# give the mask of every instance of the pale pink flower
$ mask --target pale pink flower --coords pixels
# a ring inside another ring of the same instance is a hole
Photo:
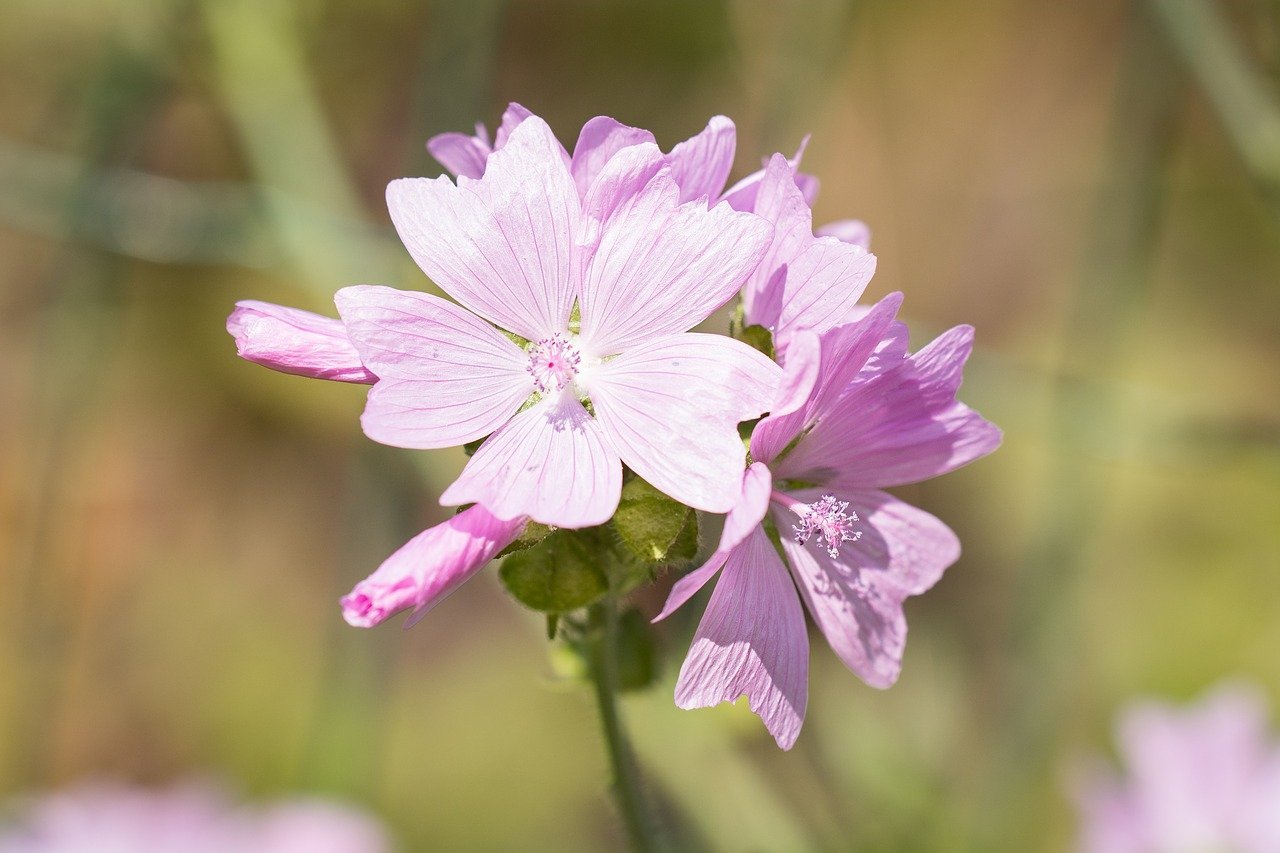
[[[1256,691],[1241,685],[1224,685],[1193,705],[1182,709],[1158,702],[1141,702],[1128,707],[1119,718],[1117,740],[1128,777],[1120,779],[1108,771],[1097,768],[1078,784],[1077,799],[1081,817],[1080,849],[1089,853],[1177,853],[1181,851],[1228,850],[1244,853],[1273,853],[1280,850],[1280,740],[1268,736],[1266,704]]]
[[[940,520],[889,495],[881,489],[920,481],[951,471],[996,449],[1001,432],[955,397],[972,343],[972,329],[962,326],[948,331],[914,355],[908,355],[905,327],[893,320],[902,297],[886,297],[859,320],[821,334],[800,330],[793,337],[781,394],[770,415],[757,425],[750,440],[753,463],[745,472],[740,499],[727,516],[719,548],[709,561],[674,585],[659,619],[666,617],[722,571],[677,682],[676,701],[681,708],[706,707],[745,695],[781,748],[789,748],[799,734],[807,703],[808,643],[801,600],[840,659],[869,686],[888,688],[898,677],[906,635],[903,600],[926,591],[959,556],[959,540]],[[771,512],[786,560],[776,551],[762,522]]]
[[[313,798],[295,798],[256,808],[234,805],[219,788],[203,783],[189,783],[166,790],[146,790],[99,782],[21,802],[17,821],[8,826],[0,826],[0,853],[230,853],[388,853],[393,848],[384,829],[369,816],[347,805]]]
[[[391,182],[387,195],[392,219],[409,252],[431,279],[457,301],[374,286],[347,287],[336,295],[340,315],[365,367],[377,376],[362,421],[367,436],[406,449],[447,447],[489,436],[441,499],[444,504],[480,503],[499,520],[526,517],[563,528],[597,525],[611,518],[620,494],[622,463],[683,504],[713,512],[726,512],[736,498],[744,453],[736,425],[767,410],[781,373],[778,366],[739,341],[687,331],[730,298],[760,260],[771,228],[758,217],[695,201],[682,204],[670,164],[651,142],[625,147],[608,159],[582,201],[559,145],[543,120],[529,116],[488,159],[482,179],[404,179]],[[575,299],[580,309],[580,328],[569,323]],[[529,342],[520,346],[499,328]]]
[[[793,335],[804,328],[817,334],[852,320],[855,307],[876,269],[876,258],[865,249],[869,234],[848,222],[835,224],[836,235],[813,233],[812,211],[796,179],[795,165],[777,153],[769,161],[757,186],[751,210],[775,224],[774,236],[767,254],[744,286],[742,294],[744,321],[770,329],[779,359],[785,362],[787,350]]]
[[[735,153],[736,133],[734,123],[725,116],[713,116],[701,132],[677,145],[665,156],[672,178],[680,189],[680,202],[703,198],[715,202],[719,200],[732,167]],[[657,144],[651,131],[625,125],[605,115],[588,120],[581,130],[572,155],[561,148],[561,154],[567,161],[579,195],[584,201],[593,182],[613,156],[626,147],[646,143]],[[483,125],[478,123],[475,136],[447,132],[433,137],[427,143],[428,151],[455,177],[479,178],[483,175],[489,156],[504,147],[514,128],[533,114],[521,105],[512,102],[505,112],[492,144]]]
[[[364,366],[341,321],[303,310],[252,300],[239,301],[227,322],[227,329],[236,341],[238,353],[244,359],[281,372],[316,378],[356,383],[372,384],[377,379]]]
[[[344,617],[349,624],[358,627],[372,627],[399,611],[408,608],[415,609],[405,627],[412,626],[433,607],[483,567],[520,535],[528,521],[522,517],[506,520],[496,518],[477,504],[458,513],[448,520],[417,535],[382,563],[377,570],[341,600]]]

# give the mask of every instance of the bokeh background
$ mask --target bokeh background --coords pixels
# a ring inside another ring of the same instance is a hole
[[[250,799],[301,791],[344,797],[379,814],[410,850],[599,849],[621,844],[589,692],[557,675],[539,619],[506,597],[490,569],[411,630],[347,628],[335,601],[405,539],[446,514],[434,499],[463,463],[460,453],[396,451],[365,440],[357,425],[364,389],[282,376],[238,360],[222,325],[236,298],[260,298],[332,313],[331,292],[351,282],[427,286],[391,231],[382,196],[388,179],[440,172],[422,148],[428,134],[495,122],[508,99],[540,112],[571,147],[582,121],[601,113],[652,129],[668,147],[723,112],[739,125],[736,178],[812,132],[806,166],[823,180],[815,221],[855,216],[869,221],[880,268],[867,296],[903,289],[917,345],[953,323],[974,323],[979,343],[961,396],[1007,431],[1003,449],[967,470],[899,493],[953,525],[966,553],[932,592],[907,604],[911,630],[902,681],[886,693],[866,688],[815,641],[809,719],[795,750],[781,754],[744,706],[683,713],[670,692],[700,606],[663,628],[663,678],[624,704],[646,771],[713,850],[1058,850],[1075,836],[1068,786],[1077,761],[1108,752],[1114,712],[1135,694],[1186,700],[1227,675],[1251,680],[1280,701],[1280,5],[1267,0],[1119,2],[685,2],[222,0],[4,0],[0,23],[0,798],[101,776],[159,785],[194,774],[224,778]],[[656,613],[661,589],[638,599]]]

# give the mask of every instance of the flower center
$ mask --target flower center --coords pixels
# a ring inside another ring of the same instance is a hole
[[[824,495],[817,501],[807,506],[801,504],[793,508],[800,514],[799,523],[793,526],[796,541],[803,544],[816,534],[816,543],[825,546],[828,553],[833,559],[839,555],[839,547],[843,542],[860,540],[863,531],[854,529],[854,524],[860,520],[855,512],[847,512],[848,501],[838,501],[833,495]]]
[[[581,359],[579,351],[564,334],[558,333],[529,345],[527,349],[529,356],[527,371],[533,379],[536,389],[543,394],[551,394],[559,391],[571,383],[577,375]]]

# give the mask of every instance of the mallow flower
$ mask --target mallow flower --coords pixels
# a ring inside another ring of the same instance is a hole
[[[756,206],[771,158],[765,158],[764,166],[725,189],[734,161],[736,146],[736,127],[730,118],[718,114],[696,135],[674,146],[666,157],[681,192],[681,202],[706,197],[710,203],[726,201],[736,210],[757,213]],[[510,103],[491,142],[486,126],[477,123],[474,136],[450,131],[433,136],[426,145],[431,155],[454,176],[482,177],[489,156],[504,146],[513,129],[533,113],[518,103]],[[607,160],[625,146],[656,141],[651,131],[622,124],[611,117],[601,116],[589,120],[582,129],[572,154],[565,153],[580,193],[585,196],[586,189]],[[817,237],[830,236],[869,251],[871,234],[867,225],[858,219],[832,221],[816,230]],[[814,175],[798,171],[809,139],[806,135],[793,157],[786,160],[792,171],[797,190],[806,205],[812,206],[821,185]]]
[[[1193,850],[1228,850],[1243,853],[1272,853],[1280,849],[1280,740],[1268,734],[1266,704],[1256,690],[1241,684],[1224,684],[1196,703],[1184,709],[1151,700],[1133,704],[1120,715],[1116,738],[1127,774],[1124,778],[1099,767],[1081,777],[1076,794],[1081,820],[1079,846],[1085,853],[1174,853]]]
[[[794,162],[777,153],[768,162],[753,190],[751,209],[775,225],[773,237],[767,253],[744,286],[742,293],[743,323],[769,329],[778,358],[784,362],[792,337],[801,329],[819,334],[852,319],[851,313],[876,270],[876,257],[863,245],[830,235],[823,236],[813,233],[811,208],[798,179]]]
[[[755,426],[750,441],[753,463],[746,469],[738,502],[728,514],[717,550],[705,564],[676,583],[658,619],[667,617],[719,572],[720,576],[679,675],[674,698],[682,709],[706,707],[745,696],[781,748],[790,748],[799,734],[807,705],[808,641],[801,601],[839,658],[868,685],[885,689],[898,678],[906,635],[903,600],[928,590],[960,555],[958,539],[944,523],[882,490],[944,474],[995,450],[1001,431],[955,398],[972,341],[971,327],[955,327],[910,356],[904,326],[893,321],[902,297],[895,293],[874,306],[862,319],[818,334],[798,330],[791,343],[780,397],[769,416]]]
[[[677,501],[705,511],[724,512],[733,504],[744,454],[736,425],[767,410],[781,373],[774,363],[746,345],[723,336],[687,332],[728,300],[759,261],[772,231],[759,217],[696,201],[683,203],[664,156],[650,142],[626,147],[609,159],[581,201],[558,143],[541,118],[523,120],[489,159],[482,179],[400,179],[388,185],[390,217],[411,255],[432,280],[457,301],[377,286],[344,287],[334,301],[363,364],[377,377],[361,421],[367,436],[393,446],[423,449],[458,445],[487,437],[440,501],[447,505],[479,503],[500,520],[524,516],[559,527],[590,527],[609,520],[618,502],[623,463]]]

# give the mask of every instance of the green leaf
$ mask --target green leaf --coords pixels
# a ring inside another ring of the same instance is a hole
[[[700,549],[699,523],[697,513],[690,510],[686,518],[685,524],[667,552],[667,561],[673,563],[687,563],[693,561],[697,556]]]
[[[742,329],[737,338],[765,355],[771,359],[775,359],[775,350],[771,332],[766,328],[757,324],[753,324]]]
[[[544,540],[547,536],[554,532],[556,528],[533,521],[529,521],[519,537],[496,555],[495,559],[507,556],[530,548]]]
[[[640,478],[636,476],[624,485],[618,508],[611,522],[626,550],[640,560],[650,563],[660,563],[666,560],[670,549],[685,527],[692,510],[668,497]]]
[[[658,672],[652,628],[639,610],[632,608],[621,614],[617,628],[617,676],[619,689],[625,691],[639,690],[647,687],[655,681]]]
[[[502,582],[510,594],[527,607],[545,613],[564,613],[590,605],[605,595],[609,588],[608,580],[600,565],[600,557],[574,531],[558,530],[538,544],[507,557],[502,564],[499,573]]]

